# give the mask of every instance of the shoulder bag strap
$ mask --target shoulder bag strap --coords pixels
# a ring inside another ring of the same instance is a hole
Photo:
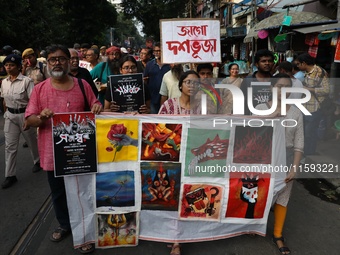
[[[78,78],[78,83],[83,95],[84,99],[84,105],[85,103],[84,111],[89,111],[91,110],[88,102],[87,99],[84,88],[84,86],[82,81],[83,80]]]
[[[44,81],[46,79],[43,68],[43,63],[42,62],[38,62],[40,71],[43,76]]]

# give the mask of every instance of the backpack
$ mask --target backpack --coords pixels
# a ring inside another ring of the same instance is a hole
[[[38,62],[39,66],[39,69],[42,75],[43,75],[43,79],[45,80],[46,79],[45,75],[43,71],[43,63],[42,62]]]

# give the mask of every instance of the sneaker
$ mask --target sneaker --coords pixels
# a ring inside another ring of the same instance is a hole
[[[1,186],[2,186],[2,189],[5,189],[11,187],[15,182],[16,184],[17,180],[16,176],[9,176],[11,177],[6,177],[5,181],[3,182]]]
[[[38,162],[33,166],[32,171],[34,173],[36,173],[40,171],[41,170],[43,169],[40,167],[40,162]]]

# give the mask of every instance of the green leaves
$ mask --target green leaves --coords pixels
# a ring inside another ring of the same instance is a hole
[[[185,10],[187,5],[189,1],[181,0],[122,0],[122,5],[124,9],[124,13],[129,17],[134,17],[143,24],[143,32],[149,36],[153,36],[156,40],[160,40],[160,36],[159,19],[166,19],[184,17]],[[197,2],[196,0],[191,2]]]
[[[117,13],[115,7],[105,0],[96,0],[98,1],[88,0],[77,1],[69,0],[18,0],[14,1],[0,0],[2,8],[2,14],[0,18],[1,26],[0,46],[8,44],[17,49],[22,50],[29,47],[37,49],[41,49],[53,43],[60,43],[71,46],[76,42],[81,43],[86,42],[91,43],[95,43],[100,45],[109,43],[107,36],[107,30],[115,24],[117,19]]]

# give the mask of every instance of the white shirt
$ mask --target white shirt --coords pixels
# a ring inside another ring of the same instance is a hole
[[[178,83],[179,83],[178,79],[172,74],[171,70],[164,74],[161,85],[160,92],[159,92],[162,96],[166,96],[170,99],[171,98],[176,98],[181,96],[181,92],[179,89]]]
[[[302,83],[299,79],[295,78],[291,78],[292,82],[292,87],[295,88],[303,88],[303,84]],[[289,97],[287,98],[292,99],[298,99],[302,97],[302,93],[291,93]]]

